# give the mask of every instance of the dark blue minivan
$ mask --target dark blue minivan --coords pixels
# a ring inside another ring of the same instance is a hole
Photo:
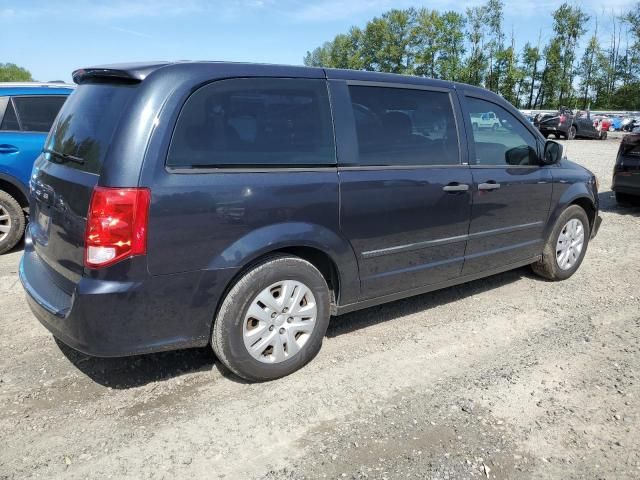
[[[599,226],[597,180],[589,171],[563,158],[561,145],[545,139],[511,104],[484,89],[445,81],[359,71],[217,62],[183,62],[115,65],[80,69],[72,75],[78,86],[61,111],[31,176],[31,220],[19,273],[34,315],[61,341],[82,352],[98,356],[121,356],[210,344],[220,360],[237,375],[254,382],[285,376],[309,362],[318,352],[331,316],[438,289],[526,265],[548,280],[565,280],[577,270]],[[471,118],[492,111],[500,122],[490,129],[472,129]]]

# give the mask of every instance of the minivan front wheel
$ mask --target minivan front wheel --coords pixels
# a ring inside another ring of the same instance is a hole
[[[542,258],[539,262],[532,264],[533,271],[546,279],[555,281],[567,279],[575,273],[582,262],[586,252],[590,236],[590,224],[585,211],[580,206],[570,205],[559,217],[544,247]]]
[[[264,381],[283,377],[297,370],[314,358],[320,349],[330,318],[330,296],[326,281],[320,272],[310,263],[298,257],[280,255],[267,258],[244,274],[229,291],[222,303],[215,321],[212,336],[212,347],[217,356],[232,372],[249,381]]]
[[[0,255],[13,248],[20,240],[24,232],[25,226],[25,216],[21,207],[17,200],[6,192],[0,190]]]

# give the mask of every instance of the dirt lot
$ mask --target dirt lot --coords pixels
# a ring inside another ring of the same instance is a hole
[[[619,208],[610,195],[610,176],[619,139],[604,141],[575,140],[569,143],[569,155],[595,172],[600,178],[603,225],[578,273],[563,283],[545,283],[526,268],[456,287],[333,319],[320,355],[309,366],[288,378],[265,384],[247,385],[221,369],[208,349],[108,360],[85,357],[57,343],[29,312],[17,276],[20,250],[0,258],[0,478],[253,478],[276,479],[355,478],[563,478],[640,478],[640,451],[640,207]]]

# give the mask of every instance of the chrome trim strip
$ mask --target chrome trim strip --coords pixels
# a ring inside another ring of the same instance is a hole
[[[543,221],[539,221],[530,223],[495,229],[469,234],[467,238],[472,239],[479,238],[496,234],[508,233],[527,229],[543,225],[545,223]]]
[[[257,173],[310,172],[337,172],[337,165],[330,166],[306,167],[286,167],[282,166],[266,167],[253,167],[249,166],[245,168],[241,167],[221,167],[217,166],[194,168],[184,167],[177,167],[165,166],[165,172],[172,174],[201,174],[252,173]]]
[[[506,227],[468,234],[451,237],[408,244],[362,252],[361,256],[366,259],[385,255],[412,251],[430,247],[444,245],[492,235],[507,233],[524,230],[538,226],[542,226],[545,222],[540,221],[530,223]],[[515,246],[523,246],[521,243]]]
[[[467,240],[468,235],[463,235],[434,240],[426,241],[380,249],[364,252],[361,254],[363,258],[372,258],[389,254],[412,251],[439,245],[445,245],[450,243],[454,243]]]
[[[469,168],[468,166],[460,163],[455,164],[425,165],[357,165],[343,164],[338,166],[338,171],[359,171],[392,170],[406,170],[429,169],[458,168]]]

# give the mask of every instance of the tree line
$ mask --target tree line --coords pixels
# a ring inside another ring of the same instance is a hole
[[[568,2],[562,4],[552,13],[553,25],[549,40],[543,44],[541,31],[537,43],[527,42],[521,49],[517,49],[514,32],[504,32],[504,3],[500,0],[487,0],[486,4],[467,8],[464,14],[453,11],[442,12],[425,8],[392,9],[372,19],[363,28],[355,27],[305,54],[304,65],[408,74],[461,82],[484,87],[499,94],[519,108],[536,109],[554,109],[562,105],[578,108],[640,110],[640,2],[621,15],[612,15],[607,19],[608,29],[605,35],[597,17],[593,19],[580,7]]]
[[[0,63],[0,82],[13,82],[28,81],[32,81],[31,75],[29,71],[12,63]]]

